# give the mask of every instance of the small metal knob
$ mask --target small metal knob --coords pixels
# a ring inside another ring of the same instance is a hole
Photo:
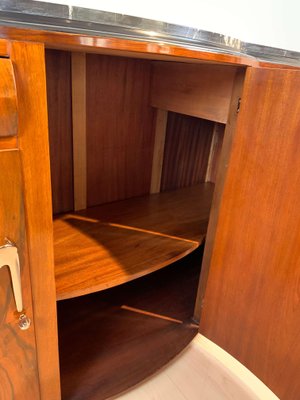
[[[21,314],[19,317],[19,319],[18,324],[20,329],[22,330],[26,330],[30,327],[31,323],[31,320],[25,315],[27,314]]]

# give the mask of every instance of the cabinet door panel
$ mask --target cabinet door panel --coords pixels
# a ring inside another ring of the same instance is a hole
[[[294,70],[248,68],[224,187],[215,237],[208,239],[213,245],[208,282],[204,300],[200,331],[235,357],[252,371],[282,399],[298,399],[300,391],[299,369],[300,363],[300,226],[300,71]]]
[[[53,231],[49,150],[47,116],[46,82],[44,48],[43,44],[13,41],[10,46],[11,50],[10,57],[13,63],[18,97],[18,143],[20,151],[24,186],[24,205],[26,217],[26,230],[28,250],[30,261],[30,272],[34,314],[39,378],[41,396],[42,400],[60,400],[60,385],[58,351],[56,307],[56,297],[53,254]]]
[[[15,300],[13,295],[11,278],[7,267],[1,267],[0,272],[0,399],[33,400],[40,399],[39,389],[33,316],[32,307],[31,290],[25,227],[22,183],[19,151],[0,151],[0,245],[4,244],[5,238],[12,240],[17,245],[20,261],[22,290],[24,311],[31,320],[31,326],[26,330],[21,330],[18,325],[19,314],[16,310]]]

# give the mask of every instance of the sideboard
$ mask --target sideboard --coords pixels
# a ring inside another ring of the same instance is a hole
[[[9,400],[107,399],[131,387],[155,372],[185,348],[198,331],[224,349],[248,368],[283,400],[299,398],[300,268],[300,72],[299,61],[267,60],[246,53],[154,39],[155,31],[142,38],[108,34],[43,28],[43,24],[19,27],[5,21],[0,28],[0,250],[0,399]]]

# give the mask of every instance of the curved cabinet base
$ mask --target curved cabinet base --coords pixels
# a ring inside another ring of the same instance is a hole
[[[157,371],[172,359],[187,346],[198,332],[198,326],[191,321],[193,311],[201,263],[202,247],[190,255],[171,266],[135,281],[101,292],[65,301],[58,302],[58,316],[62,394],[62,400],[85,400],[94,399],[101,400],[109,398],[130,388]]]

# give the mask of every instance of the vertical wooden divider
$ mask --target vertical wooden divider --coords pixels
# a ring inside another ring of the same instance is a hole
[[[155,139],[154,148],[152,169],[151,182],[150,193],[158,193],[160,192],[163,163],[164,152],[166,132],[167,123],[168,115],[168,111],[160,109],[157,109],[156,113],[155,132]]]
[[[87,202],[87,173],[86,128],[86,53],[78,53],[74,52],[72,55],[72,110],[73,132],[73,168],[74,190],[74,209],[77,210],[85,209]]]
[[[206,182],[211,182],[215,183],[217,174],[218,164],[222,147],[222,143],[224,135],[224,125],[220,123],[215,122],[213,133],[209,157],[206,174],[205,181]]]
[[[219,213],[227,171],[235,131],[237,116],[238,118],[237,108],[239,100],[242,96],[243,87],[245,74],[245,70],[237,70],[235,78],[231,98],[228,120],[226,126],[218,170],[219,170],[216,182],[210,214],[206,238],[206,242],[204,251],[199,284],[195,305],[194,316],[194,320],[198,322],[200,321],[204,299],[212,253],[214,240],[217,228],[218,219]]]

